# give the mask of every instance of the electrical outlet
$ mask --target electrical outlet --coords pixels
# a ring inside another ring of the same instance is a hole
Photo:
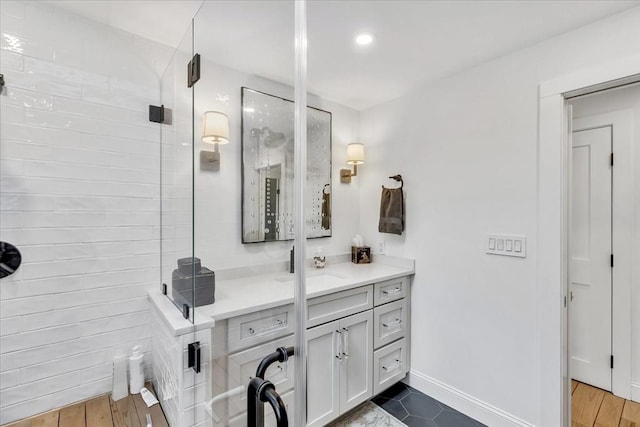
[[[383,240],[381,240],[377,242],[377,246],[376,246],[378,255],[379,254],[384,254],[385,250],[385,241]]]

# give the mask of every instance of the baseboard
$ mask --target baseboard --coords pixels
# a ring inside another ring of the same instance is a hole
[[[414,370],[411,370],[406,380],[409,385],[443,403],[491,427],[534,427],[533,425],[493,406],[465,393],[439,381]]]
[[[631,400],[640,403],[640,383],[632,383],[631,386]]]

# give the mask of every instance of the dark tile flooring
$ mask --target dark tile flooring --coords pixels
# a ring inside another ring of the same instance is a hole
[[[403,383],[398,383],[372,399],[372,401],[405,424],[410,427],[418,426],[423,427],[487,427],[479,422],[457,411]]]

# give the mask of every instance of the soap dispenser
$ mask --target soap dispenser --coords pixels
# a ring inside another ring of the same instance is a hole
[[[140,346],[134,346],[133,348],[131,357],[129,358],[130,390],[131,394],[138,394],[144,386],[144,369],[143,362],[144,356],[141,351]]]

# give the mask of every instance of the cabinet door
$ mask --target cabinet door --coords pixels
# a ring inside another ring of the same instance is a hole
[[[343,342],[342,351],[343,357],[338,363],[341,369],[340,382],[340,414],[344,413],[370,398],[373,394],[372,364],[373,354],[373,311],[369,310],[362,313],[350,316],[341,320],[340,325]]]
[[[340,365],[337,361],[343,357],[341,352],[342,338],[339,320],[307,330],[307,342],[308,346],[307,359],[307,427],[323,426],[338,416],[340,412],[339,397],[339,371]]]

